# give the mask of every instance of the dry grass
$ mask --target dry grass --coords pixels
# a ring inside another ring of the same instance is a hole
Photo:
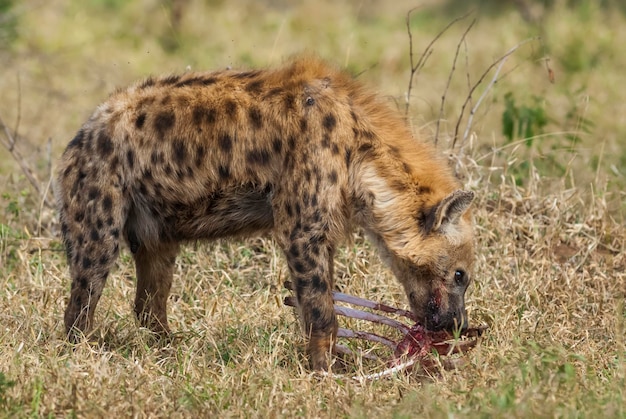
[[[157,417],[271,417],[290,416],[413,417],[626,417],[626,234],[623,217],[623,128],[618,122],[626,99],[616,86],[625,64],[615,48],[610,59],[600,54],[598,67],[588,72],[565,72],[561,51],[581,36],[575,29],[585,27],[585,52],[608,51],[604,32],[624,33],[624,17],[616,13],[604,20],[576,21],[574,11],[562,10],[545,18],[544,29],[558,81],[552,88],[541,65],[520,54],[510,65],[521,65],[497,85],[474,125],[479,139],[465,145],[457,168],[477,197],[475,208],[479,253],[475,279],[467,297],[472,323],[486,322],[491,328],[462,369],[426,374],[423,370],[361,385],[348,379],[320,378],[307,371],[303,340],[293,310],[282,306],[287,268],[278,250],[269,238],[186,246],[179,258],[170,307],[170,323],[176,332],[171,342],[155,343],[148,332],[138,328],[132,314],[134,270],[128,253],[123,253],[97,310],[98,342],[70,347],[63,338],[62,315],[69,287],[66,263],[55,230],[55,212],[41,207],[10,159],[1,153],[2,208],[0,230],[0,416]],[[52,136],[54,156],[97,102],[116,84],[124,84],[145,74],[193,67],[273,63],[306,46],[318,46],[321,54],[358,71],[377,65],[361,76],[401,100],[409,72],[404,14],[413,4],[400,1],[384,8],[365,2],[360,7],[308,0],[283,12],[267,3],[246,10],[191,3],[195,12],[186,17],[181,50],[168,56],[158,44],[160,33],[146,22],[167,22],[157,2],[133,2],[109,25],[81,10],[76,2],[25,2],[25,34],[14,52],[2,52],[8,62],[0,80],[5,95],[0,108],[4,120],[16,120],[15,72],[21,73],[21,145],[30,162],[45,180],[47,156],[41,143]],[[533,94],[544,97],[557,121],[547,128],[557,132],[574,93],[584,83],[586,89],[572,100],[585,102],[584,115],[596,124],[592,135],[581,132],[581,142],[572,147],[558,135],[528,151],[520,142],[505,146],[499,130],[503,92],[513,91],[520,100]],[[514,11],[491,19],[481,19],[468,35],[469,71],[461,67],[451,83],[441,138],[447,140],[467,88],[466,73],[475,81],[488,64],[531,34]],[[338,286],[353,294],[406,307],[403,291],[357,231],[353,243],[341,249],[335,268]],[[416,83],[411,120],[426,132],[433,132],[454,51],[464,27],[444,37]],[[448,19],[434,20],[415,21],[414,36],[429,41]],[[566,173],[545,172],[546,155],[568,166]],[[126,32],[123,24],[133,18],[139,23]],[[377,367],[355,364],[356,374]],[[263,24],[254,21],[263,12]]]

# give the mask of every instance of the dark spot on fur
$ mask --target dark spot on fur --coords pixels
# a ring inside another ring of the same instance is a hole
[[[78,211],[74,216],[74,220],[79,223],[81,223],[85,218],[85,212],[83,211]],[[65,226],[67,230],[67,225],[62,225]]]
[[[230,152],[232,149],[233,142],[231,137],[227,134],[224,134],[218,138],[218,145],[221,150],[225,152]]]
[[[167,111],[162,111],[156,115],[154,122],[154,127],[160,137],[162,137],[174,126],[175,122],[175,113]]]
[[[90,201],[96,199],[100,196],[100,192],[98,188],[93,187],[89,189],[88,194],[88,200]]]
[[[333,131],[336,125],[336,119],[334,115],[332,114],[328,114],[324,117],[323,121],[323,125],[326,130],[330,132]]]
[[[254,106],[249,109],[248,115],[252,126],[256,129],[260,129],[262,126],[262,117],[260,109]]]
[[[81,289],[86,289],[88,285],[88,282],[86,278],[87,277],[81,276],[78,279],[77,277],[77,282],[79,285]]]
[[[114,156],[110,163],[110,166],[112,170],[116,170],[119,165],[119,160],[118,156]]]
[[[97,145],[97,149],[101,156],[102,157],[108,157],[113,151],[113,144],[110,138],[107,136],[103,130],[98,134]]]
[[[327,148],[329,148],[331,143],[330,138],[330,136],[326,133],[325,133],[322,138],[322,147]]]
[[[206,149],[204,145],[203,144],[199,144],[196,148],[195,163],[197,167],[201,166],[204,161],[204,160],[206,153]]]
[[[83,257],[82,262],[82,268],[84,269],[88,269],[91,267],[92,263],[91,259],[87,257]]]
[[[338,155],[339,153],[339,148],[337,144],[335,143],[333,143],[331,147],[331,150],[334,155]]]
[[[102,202],[102,206],[104,211],[107,212],[111,211],[112,207],[112,199],[110,195],[106,195],[103,200]]]
[[[306,268],[302,262],[300,261],[295,261],[293,265],[295,271],[302,274],[306,272]]]
[[[84,141],[84,130],[82,129],[80,130],[79,130],[75,137],[71,140],[67,147],[67,149],[78,148],[78,149],[82,148]]]
[[[135,159],[135,155],[133,150],[131,149],[129,149],[126,154],[128,165],[132,171],[133,167],[134,168]]]
[[[290,136],[288,139],[288,148],[293,151],[295,147],[296,143],[296,137],[294,136]]]
[[[338,176],[336,171],[334,170],[332,170],[329,175],[328,178],[331,184],[336,184],[338,179]]]
[[[230,178],[230,170],[227,166],[221,165],[220,165],[218,169],[218,173],[220,178],[224,180]]]
[[[270,154],[267,150],[263,149],[254,149],[247,152],[246,155],[247,162],[250,164],[265,165],[269,164],[270,158]]]
[[[301,118],[300,121],[300,130],[303,134],[304,133],[307,131],[308,125],[307,121],[305,118]]]
[[[99,264],[100,266],[104,266],[108,264],[109,260],[110,260],[108,256],[105,254],[106,255],[102,255],[99,260]]]
[[[289,93],[285,95],[284,99],[285,109],[286,113],[290,113],[294,110],[296,101],[295,96],[291,93]]]
[[[252,94],[259,94],[262,89],[263,83],[264,82],[260,80],[256,80],[247,84],[245,88],[246,91]]]
[[[214,124],[216,120],[216,113],[215,109],[211,108],[206,108],[199,106],[193,108],[192,115],[193,123],[196,125],[200,125],[204,122],[208,124]]]
[[[146,113],[142,112],[137,117],[135,121],[135,125],[137,129],[142,129],[144,125],[146,118]]]
[[[99,233],[96,229],[92,229],[90,233],[90,239],[93,241],[98,241],[100,238]]]
[[[236,119],[237,115],[237,103],[232,100],[226,100],[224,105],[225,109],[226,115],[232,120]]]
[[[272,143],[272,148],[274,153],[279,154],[282,150],[282,143],[280,139],[275,137]]]
[[[179,139],[178,139],[173,142],[173,152],[174,158],[178,164],[182,164],[185,160],[187,156],[187,150],[185,145],[183,141]]]
[[[313,307],[311,311],[311,315],[313,322],[318,322],[321,318],[321,312],[319,308],[315,307]]]
[[[292,243],[289,250],[289,255],[295,258],[299,257],[300,255],[300,251],[296,243]]]
[[[319,275],[315,274],[317,275],[313,275],[311,283],[312,287],[316,290],[321,293],[325,293],[328,289],[328,286],[326,282],[321,279]]]

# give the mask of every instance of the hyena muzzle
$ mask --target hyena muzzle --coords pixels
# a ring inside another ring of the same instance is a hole
[[[378,96],[368,91],[350,76],[314,58],[304,56],[278,69],[195,73],[149,79],[114,94],[96,110],[65,149],[59,166],[56,187],[62,231],[72,280],[71,293],[65,315],[66,332],[72,341],[92,330],[94,312],[110,270],[119,254],[120,244],[126,241],[135,260],[137,281],[135,311],[141,324],[159,333],[168,333],[166,305],[172,282],[175,261],[181,242],[271,233],[285,255],[295,290],[312,365],[316,369],[327,369],[338,329],[333,308],[333,259],[336,247],[355,225],[364,230],[405,289],[413,313],[430,329],[461,328],[467,325],[464,298],[473,267],[473,240],[469,207],[474,194],[462,190],[447,165],[430,144],[415,140],[401,118]]]

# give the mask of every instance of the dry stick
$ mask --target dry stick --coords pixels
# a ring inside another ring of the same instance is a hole
[[[23,157],[16,148],[16,137],[14,137],[0,116],[0,125],[2,128],[6,138],[0,140],[5,148],[10,152],[14,159],[18,164],[24,174],[35,190],[38,196],[42,198],[46,207],[53,208],[54,206],[52,202],[47,195],[42,195],[41,185],[34,172],[28,165]]]
[[[447,92],[449,88],[453,74],[456,68],[456,64],[458,57],[460,49],[461,44],[464,43],[466,37],[469,32],[478,19],[474,18],[463,34],[457,46],[451,69],[448,78],[443,95],[442,96],[439,116],[437,120],[435,137],[434,139],[435,145],[437,145],[441,121],[443,117],[445,100],[447,95]]]
[[[486,94],[498,80],[498,76],[503,65],[510,55],[511,55],[522,46],[529,42],[539,39],[539,37],[532,37],[518,44],[509,50],[502,56],[495,61],[489,66],[470,90],[466,99],[462,106],[460,114],[456,124],[452,148],[454,149],[457,141],[460,124],[463,117],[466,106],[470,101],[475,90],[483,81],[492,69],[498,64],[498,67],[494,76],[487,87],[483,92],[479,99],[471,110],[468,118],[468,122],[462,141],[463,143],[467,137],[467,136],[472,124],[474,115],[480,104],[486,95]]]
[[[473,10],[453,20],[436,35],[427,46],[416,64],[414,63],[413,46],[413,40],[410,23],[410,19],[411,13],[417,9],[417,7],[408,10],[406,17],[406,24],[409,40],[409,54],[411,70],[407,92],[405,108],[405,116],[407,116],[409,110],[411,93],[413,86],[413,81],[414,77],[421,69],[425,64],[428,58],[432,53],[432,46],[452,25],[459,21],[464,19],[471,14]]]

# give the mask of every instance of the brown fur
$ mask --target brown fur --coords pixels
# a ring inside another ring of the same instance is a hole
[[[64,152],[58,172],[57,191],[63,236],[72,276],[71,294],[65,316],[66,331],[72,339],[92,328],[93,314],[110,269],[118,255],[120,242],[125,238],[135,258],[137,274],[136,312],[140,322],[158,332],[167,332],[166,303],[172,280],[173,267],[180,242],[270,232],[284,251],[293,280],[314,369],[326,368],[337,327],[332,303],[333,257],[336,247],[355,224],[364,228],[405,288],[414,313],[431,328],[449,328],[466,323],[463,300],[472,266],[473,249],[468,206],[474,195],[461,191],[453,175],[431,145],[414,140],[403,121],[381,100],[349,76],[314,58],[302,57],[279,69],[186,74],[148,80],[112,94],[83,126]]]

